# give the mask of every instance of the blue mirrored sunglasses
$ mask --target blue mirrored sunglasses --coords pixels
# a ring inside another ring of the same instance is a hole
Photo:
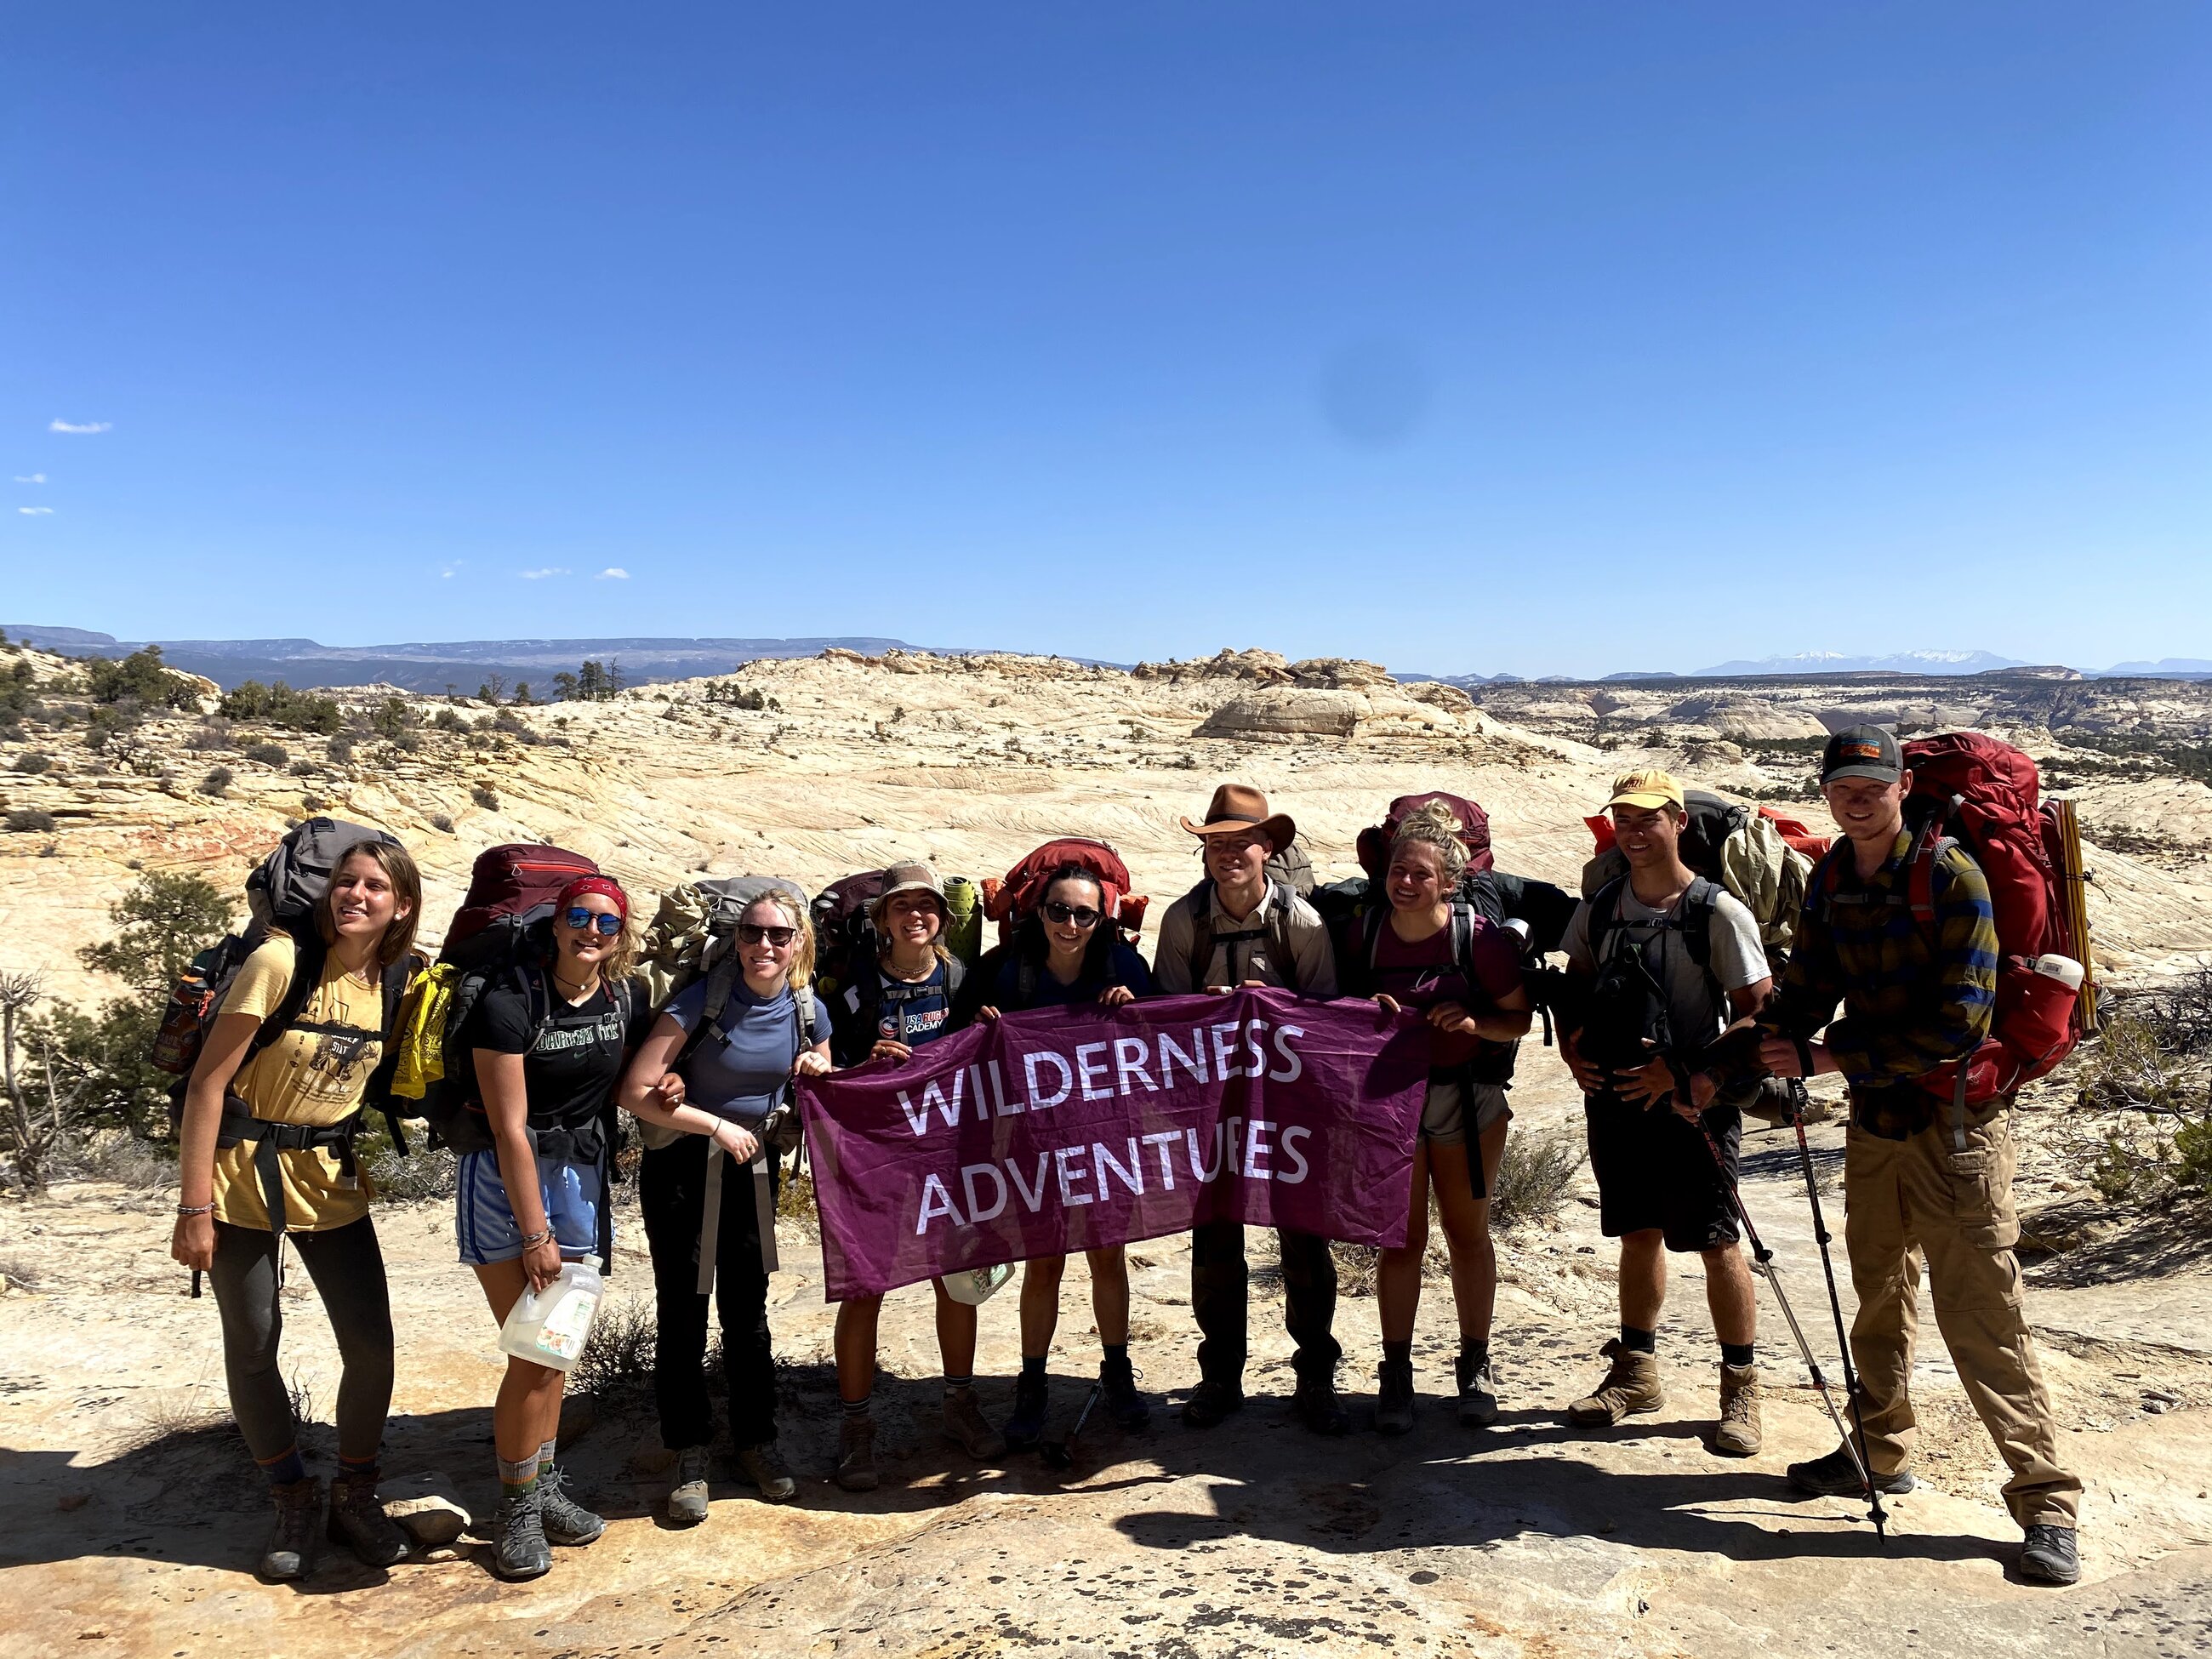
[[[623,926],[623,918],[617,913],[599,913],[580,906],[570,908],[565,914],[565,921],[571,929],[583,931],[596,925],[598,932],[603,935],[611,937],[619,933]]]

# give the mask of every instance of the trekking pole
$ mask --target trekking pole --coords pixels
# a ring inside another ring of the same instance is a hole
[[[1759,1270],[1763,1273],[1832,1420],[1862,1480],[1869,1504],[1869,1516],[1879,1538],[1884,1537],[1887,1517],[1865,1456],[1863,1425],[1856,1445],[1832,1399],[1830,1386],[1802,1329],[1781,1282],[1771,1250],[1765,1246],[1750,1217],[1721,1148],[1700,1117],[1696,1125],[1709,1150],[1732,1207],[1743,1229]],[[1854,1419],[1860,1419],[1856,1385],[1850,1377],[1850,1364],[1846,1346],[1843,1360]],[[1835,1295],[1832,1271],[1829,1277],[1832,1302]],[[1816,1233],[1821,1232],[1815,1200]],[[1839,1340],[1841,1332],[1839,1304],[1837,1315]]]
[[[1866,1441],[1861,1395],[1845,1331],[1830,1250],[1831,1236],[1826,1224],[1805,1127],[1804,1112],[1809,1098],[1801,1087],[1793,1097],[1790,1115],[1795,1132],[1808,1194],[1814,1232],[1820,1252],[1838,1343],[1844,1382],[1856,1437],[1855,1447],[1850,1436],[1845,1436],[1845,1447],[1851,1451],[1867,1488],[1871,1512],[1879,1534],[1882,1525],[1882,1512],[1871,1470]]]
[[[1076,1442],[1096,1405],[1103,1395],[1103,1380],[1094,1382],[1073,1426],[1059,1443],[1047,1442],[1041,1443],[1038,1449],[1042,1459],[1048,1467],[1058,1470],[1064,1470],[1073,1467]]]

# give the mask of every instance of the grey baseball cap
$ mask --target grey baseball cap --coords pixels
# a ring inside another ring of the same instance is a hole
[[[1825,748],[1820,779],[1823,785],[1839,779],[1863,778],[1887,783],[1898,782],[1903,772],[1902,754],[1894,734],[1883,727],[1870,725],[1849,727],[1832,734]]]

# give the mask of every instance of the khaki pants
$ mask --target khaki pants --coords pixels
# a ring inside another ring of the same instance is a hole
[[[2013,1474],[2003,1492],[2018,1524],[2075,1527],[2081,1481],[2058,1466],[2056,1424],[2024,1313],[2022,1278],[2013,1249],[2020,1233],[2011,1189],[2017,1161],[2008,1110],[1999,1109],[1987,1122],[1966,1130],[1967,1151],[1957,1152],[1947,1111],[1934,1126],[1899,1142],[1850,1127],[1845,1158],[1846,1242],[1859,1306],[1850,1340],[1861,1383],[1869,1459],[1876,1474],[1893,1474],[1908,1462],[1917,1431],[1907,1390],[1917,1329],[1920,1265],[1913,1247],[1924,1255],[1937,1324],[1966,1392]]]

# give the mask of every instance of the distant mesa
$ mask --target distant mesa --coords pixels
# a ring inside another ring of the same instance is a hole
[[[1984,651],[1923,650],[1876,655],[1859,655],[1823,651],[1811,651],[1753,659],[1735,659],[1696,672],[1698,678],[1870,672],[1921,674],[1968,674],[2027,666],[2023,662]]]

